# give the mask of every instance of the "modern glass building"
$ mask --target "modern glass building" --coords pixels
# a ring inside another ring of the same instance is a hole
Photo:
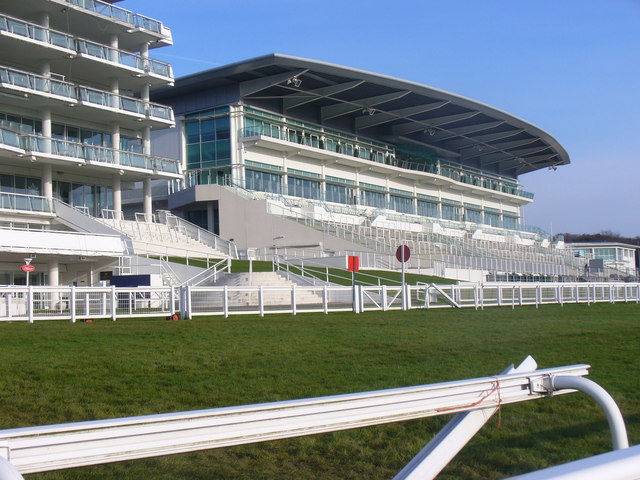
[[[0,234],[4,240],[0,254],[0,284],[25,283],[24,274],[18,269],[24,257],[32,257],[36,269],[31,282],[53,284],[74,282],[85,285],[96,283],[98,267],[124,253],[116,240],[103,237],[65,217],[64,205],[92,216],[119,217],[122,210],[122,192],[139,181],[144,187],[144,211],[152,211],[151,181],[155,179],[171,180],[181,178],[181,164],[174,159],[151,155],[151,131],[175,126],[172,108],[150,101],[148,90],[174,84],[171,65],[152,59],[151,49],[172,44],[171,31],[160,22],[101,0],[23,0],[0,2]]]
[[[302,222],[306,219],[346,225],[384,225],[392,229],[435,233],[458,238],[510,241],[525,245],[548,243],[543,235],[521,224],[521,208],[533,201],[533,194],[522,189],[519,176],[539,169],[554,168],[570,163],[566,151],[552,136],[532,124],[487,105],[425,85],[329,63],[277,54],[270,54],[177,79],[174,87],[152,91],[154,100],[171,105],[177,117],[172,141],[163,134],[163,145],[174,144],[185,170],[185,190],[168,201],[174,211],[225,237],[234,238],[240,248],[267,247],[286,225],[269,227],[264,235],[245,227],[248,217],[234,208],[234,201],[222,199],[232,190],[238,199],[251,195],[267,202],[266,210]],[[287,243],[307,243],[312,235],[289,232]]]

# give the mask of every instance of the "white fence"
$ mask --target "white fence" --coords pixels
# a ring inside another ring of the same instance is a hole
[[[369,286],[247,287],[148,287],[126,288],[104,287],[0,287],[0,321],[69,320],[73,322],[101,318],[162,317],[179,314],[184,318],[199,316],[250,314],[263,315],[273,313],[297,314],[307,312],[327,313],[345,311],[357,312],[460,307],[484,308],[494,306],[512,306],[576,303],[610,303],[629,302],[640,303],[640,283],[493,283],[487,284],[445,285]]]

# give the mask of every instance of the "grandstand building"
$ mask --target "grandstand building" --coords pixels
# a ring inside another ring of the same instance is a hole
[[[640,269],[640,246],[617,242],[575,242],[567,244],[567,248],[571,251],[576,258],[581,260],[583,265],[583,276],[588,279],[595,278],[603,278],[608,280],[615,279],[628,279],[637,280]]]
[[[186,177],[182,190],[168,197],[169,208],[179,216],[226,238],[233,238],[239,248],[273,253],[315,248],[322,254],[350,251],[388,255],[402,242],[413,248],[412,266],[431,273],[469,279],[560,278],[577,274],[575,259],[559,244],[553,244],[544,232],[524,226],[521,220],[521,208],[533,201],[533,194],[522,189],[518,177],[529,172],[569,164],[569,156],[550,134],[512,115],[473,100],[413,82],[308,59],[273,54],[178,78],[174,87],[153,90],[152,99],[174,107],[177,128],[154,133],[154,148],[180,160]]]
[[[122,192],[139,181],[143,188],[143,211],[147,216],[152,214],[151,180],[173,181],[182,178],[180,161],[151,155],[150,131],[175,126],[172,108],[149,101],[149,89],[174,84],[171,65],[153,59],[150,53],[155,48],[172,44],[171,31],[160,22],[102,0],[0,0],[0,237],[0,284],[25,284],[26,276],[20,267],[27,257],[36,270],[30,274],[31,284],[62,284],[93,285],[135,250],[130,238],[95,218],[121,219]]]

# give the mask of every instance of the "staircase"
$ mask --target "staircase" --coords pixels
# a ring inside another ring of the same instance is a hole
[[[252,273],[245,272],[241,273],[232,273],[224,275],[222,279],[217,282],[214,286],[224,286],[240,288],[245,287],[253,287],[243,291],[234,291],[230,292],[228,297],[230,305],[257,305],[259,292],[254,288],[260,286],[274,288],[281,288],[281,290],[269,290],[264,293],[263,301],[265,306],[270,305],[291,305],[292,293],[292,288],[298,286],[294,281],[288,280],[282,272],[254,272]],[[304,290],[300,290],[296,292],[296,304],[318,304],[322,303],[322,296],[318,294]]]

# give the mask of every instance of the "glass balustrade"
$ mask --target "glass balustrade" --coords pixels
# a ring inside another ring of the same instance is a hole
[[[83,39],[77,39],[70,35],[6,16],[0,16],[0,30],[59,47],[68,49],[100,59],[114,62],[143,71],[148,71],[154,74],[171,78],[173,77],[171,66],[166,63],[148,58],[129,52],[116,49]]]
[[[106,147],[80,143],[62,139],[50,138],[34,135],[14,135],[19,138],[16,144],[30,154],[51,154],[85,161],[91,163],[109,164],[143,169],[176,174],[180,173],[180,166],[178,160],[146,155],[142,153],[119,150]],[[12,133],[0,128],[0,139],[4,139],[5,133]],[[15,142],[16,138],[9,135],[8,141]]]
[[[20,139],[18,134],[14,132],[4,129],[0,129],[0,144],[4,145],[13,146],[11,147],[21,148]]]
[[[0,209],[16,210],[32,212],[51,213],[52,209],[51,201],[45,197],[40,196],[20,194],[4,192],[0,192]]]
[[[137,14],[135,14],[127,10],[99,0],[66,0],[67,3],[77,6],[104,16],[118,20],[127,23],[136,27],[151,31],[157,33],[162,33],[162,25],[159,21]]]
[[[516,183],[502,178],[492,177],[486,173],[452,166],[440,161],[433,163],[428,158],[423,162],[417,162],[403,157],[390,146],[383,148],[379,145],[356,140],[352,137],[335,135],[319,130],[302,129],[291,126],[272,123],[263,123],[243,128],[240,133],[240,137],[264,136],[306,145],[312,147],[406,169],[440,175],[456,181],[526,198],[533,199],[533,194],[519,189]]]

